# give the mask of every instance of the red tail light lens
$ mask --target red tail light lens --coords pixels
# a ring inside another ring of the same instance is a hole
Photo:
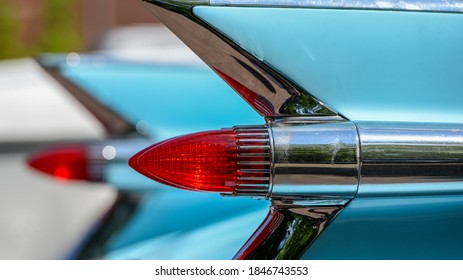
[[[72,179],[81,180],[89,180],[90,178],[88,170],[87,149],[83,147],[74,146],[72,147],[59,148],[42,152],[34,155],[28,159],[28,164],[32,167],[40,171],[51,175],[60,180],[68,180]]]
[[[270,161],[268,137],[268,133],[265,128],[250,128],[245,131],[238,128],[204,132],[177,137],[154,145],[140,152],[131,158],[129,162],[131,167],[148,177],[165,184],[184,189],[200,191],[213,191],[225,193],[235,193],[240,190],[247,191],[253,191],[268,187],[269,181],[269,169]]]

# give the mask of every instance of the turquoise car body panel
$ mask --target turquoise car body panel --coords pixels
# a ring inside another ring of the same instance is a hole
[[[408,12],[390,11],[289,8],[211,7],[199,6],[194,8],[194,14],[217,29],[245,49],[295,82],[335,111],[352,121],[364,120],[369,121],[405,121],[462,123],[463,83],[461,76],[463,69],[463,14],[451,13]]]

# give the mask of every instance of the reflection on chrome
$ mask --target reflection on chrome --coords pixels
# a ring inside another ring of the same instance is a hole
[[[353,199],[362,185],[374,185],[449,182],[463,181],[463,124],[455,124],[371,122],[323,121],[319,120],[310,122],[305,118],[288,118],[269,122],[267,126],[271,155],[269,185],[261,186],[258,193],[254,187],[248,191],[244,188],[236,192],[235,195],[247,195],[265,197],[276,199],[292,199],[303,200],[312,205],[343,204],[347,200]],[[428,188],[430,192],[435,193],[435,188]],[[260,132],[264,132],[266,128],[260,127]],[[463,194],[463,183],[459,188]],[[383,194],[386,189],[378,188]]]
[[[298,124],[293,117],[291,123],[280,122],[269,124],[272,139],[273,165],[273,181],[269,196],[274,198],[283,197],[310,197],[321,196],[353,199],[359,186],[369,184],[398,184],[447,182],[463,181],[463,124],[405,123],[379,122],[342,122],[308,123],[305,120]],[[463,183],[459,188],[463,194]],[[435,192],[433,187],[430,191]]]
[[[459,124],[401,123],[374,122],[357,122],[362,150],[362,184],[412,183],[463,181],[463,125]]]
[[[234,259],[298,259],[305,252],[324,229],[336,216],[342,210],[343,206],[323,207],[302,207],[295,204],[282,203],[278,201],[274,201],[270,211],[265,220],[235,256]]]

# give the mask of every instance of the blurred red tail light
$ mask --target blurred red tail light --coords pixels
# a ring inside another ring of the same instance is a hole
[[[31,156],[28,160],[28,164],[37,170],[53,176],[58,179],[63,180],[91,180],[88,168],[88,163],[87,150],[85,147],[75,146],[70,147],[56,148],[51,150],[47,150]]]
[[[152,179],[168,185],[184,189],[200,191],[209,191],[233,194],[267,191],[269,183],[270,150],[268,133],[265,127],[258,126],[254,127],[241,127],[196,133],[178,137],[156,144],[138,153],[129,160],[130,166],[139,172]]]

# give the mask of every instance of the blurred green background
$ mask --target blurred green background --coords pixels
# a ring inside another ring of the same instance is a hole
[[[157,20],[145,10],[141,1],[137,0],[0,0],[0,59],[34,56],[44,52],[80,52],[97,48],[98,42],[105,33],[112,28],[140,23],[153,23]]]

